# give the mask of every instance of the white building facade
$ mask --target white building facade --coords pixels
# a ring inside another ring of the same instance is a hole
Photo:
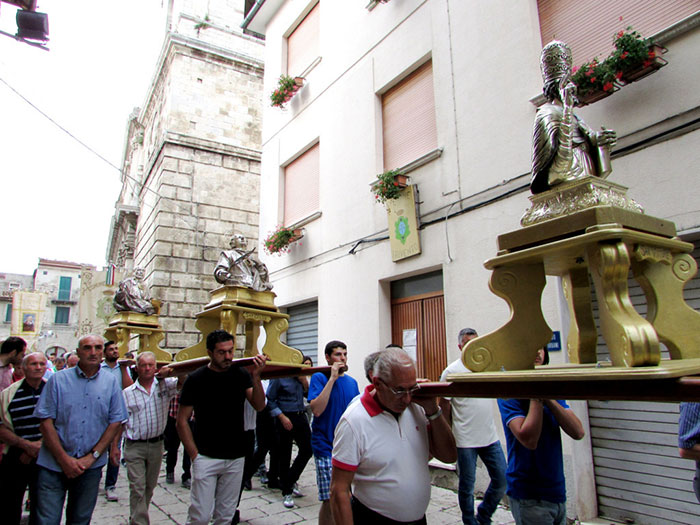
[[[542,85],[538,62],[542,46],[554,37],[571,43],[575,64],[610,53],[613,35],[630,25],[667,47],[668,66],[577,112],[593,128],[604,125],[618,130],[611,180],[629,187],[628,195],[643,205],[648,214],[675,221],[680,237],[694,242],[700,227],[699,146],[700,90],[698,2],[594,2],[552,1],[394,0],[386,2],[334,2],[330,0],[259,0],[248,7],[244,29],[266,36],[260,218],[261,240],[279,224],[304,228],[304,237],[285,254],[265,258],[280,306],[311,313],[321,363],[325,342],[336,338],[348,343],[350,374],[361,379],[364,356],[391,343],[414,345],[419,371],[428,378],[458,356],[457,332],[468,325],[485,334],[508,321],[508,306],[488,290],[489,274],[482,262],[496,255],[496,235],[518,229],[520,217],[528,206],[532,126]],[[569,517],[590,518],[601,515],[643,523],[692,523],[700,509],[692,493],[692,466],[678,458],[673,443],[678,405],[648,406],[575,402],[574,406],[588,428],[585,441],[574,444],[565,438]],[[377,173],[402,167],[416,189],[421,253],[392,263],[385,207],[375,203],[369,189]],[[568,322],[558,280],[549,277],[541,304],[550,327],[565,339]],[[270,106],[268,98],[281,74],[304,78],[304,85],[282,109]],[[552,363],[565,362],[565,352],[553,352]],[[690,291],[691,304],[700,308],[700,294]]]

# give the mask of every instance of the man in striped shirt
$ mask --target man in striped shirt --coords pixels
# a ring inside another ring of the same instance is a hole
[[[35,523],[36,485],[36,458],[40,450],[42,437],[39,427],[39,419],[33,416],[33,412],[45,383],[43,376],[46,370],[46,357],[41,353],[37,352],[25,355],[21,365],[25,375],[24,379],[14,383],[0,394],[0,439],[4,444],[4,455],[0,467],[0,507],[8,524],[19,524],[22,513],[22,502],[26,488],[29,487],[30,499],[30,524]]]
[[[163,437],[166,425],[170,400],[176,396],[178,380],[174,378],[165,378],[173,372],[169,367],[163,367],[157,374],[160,379],[156,378],[156,358],[152,352],[142,352],[136,357],[138,380],[123,391],[129,418],[124,427],[126,440],[124,448],[124,457],[126,464],[130,490],[130,515],[129,524],[134,525],[149,525],[148,509],[160,470],[164,450]]]

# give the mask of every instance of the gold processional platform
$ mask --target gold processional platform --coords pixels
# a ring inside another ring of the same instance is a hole
[[[129,311],[118,312],[112,317],[108,326],[104,333],[105,340],[116,341],[119,352],[119,356],[123,358],[129,350],[129,344],[133,335],[138,336],[138,352],[149,351],[154,353],[158,361],[167,362],[171,361],[172,357],[171,353],[158,347],[164,336],[163,330],[160,325],[158,315],[160,311],[161,302],[153,299],[152,303],[156,310],[155,316]]]
[[[421,395],[442,395],[472,397],[496,397],[590,399],[700,400],[700,378],[689,377],[700,373],[700,314],[687,305],[683,297],[683,287],[697,272],[697,265],[691,254],[692,244],[678,240],[673,222],[646,215],[627,206],[617,206],[614,201],[625,202],[624,187],[597,178],[585,177],[532,197],[533,210],[546,210],[551,217],[498,237],[498,256],[485,261],[485,267],[492,270],[489,288],[508,303],[511,313],[509,321],[499,329],[471,340],[463,349],[462,361],[473,373],[448,375],[451,384],[429,383],[421,385]],[[534,368],[536,352],[550,341],[552,333],[541,312],[541,297],[546,275],[561,276],[570,319],[567,347],[570,365]],[[597,332],[593,315],[589,274],[597,300],[602,336],[610,352],[611,363],[596,363]],[[647,303],[646,319],[638,314],[632,305],[628,291],[629,270],[645,292]],[[573,200],[578,208],[557,213],[557,206]],[[672,360],[661,360],[660,342],[668,349]],[[600,199],[601,194],[615,197]]]
[[[213,330],[222,329],[236,335],[239,324],[244,325],[245,341],[244,358],[251,358],[260,353],[264,354],[269,358],[268,365],[281,365],[289,367],[302,367],[303,356],[301,352],[282,343],[279,338],[289,327],[288,314],[280,312],[273,302],[276,296],[272,291],[258,291],[248,288],[230,285],[225,285],[210,291],[210,301],[196,317],[195,327],[203,334],[200,342],[175,354],[175,361],[180,362],[207,357],[206,338]],[[257,343],[261,328],[265,331],[266,340],[262,349],[258,350]],[[178,370],[187,370],[188,366],[177,366]]]

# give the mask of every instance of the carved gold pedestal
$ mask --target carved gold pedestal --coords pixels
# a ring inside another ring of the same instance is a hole
[[[251,357],[258,354],[257,342],[261,327],[265,332],[267,338],[261,352],[268,356],[273,363],[296,364],[301,365],[303,357],[301,352],[282,343],[280,337],[289,327],[287,314],[279,312],[274,303],[275,294],[269,290],[261,292],[241,287],[225,285],[210,292],[210,301],[201,312],[197,314],[196,327],[202,334],[202,341],[177,353],[174,360],[179,361],[207,356],[206,337],[215,330],[222,329],[232,334],[236,334],[237,326],[242,323],[245,327],[246,342],[244,356]]]
[[[689,254],[694,246],[675,238],[675,226],[671,222],[612,206],[596,206],[499,236],[499,255],[484,264],[493,271],[490,289],[508,302],[512,312],[510,321],[496,331],[474,339],[463,349],[462,360],[471,371],[504,371],[533,369],[536,351],[549,342],[552,333],[541,312],[541,297],[546,275],[561,276],[569,309],[570,323],[567,348],[571,363],[595,363],[597,335],[592,313],[589,272],[592,278],[598,303],[601,333],[609,349],[613,366],[632,367],[659,365],[661,341],[666,345],[673,359],[700,358],[700,314],[685,304],[682,287],[697,273],[697,265]],[[630,270],[645,291],[648,307],[646,320],[636,312],[629,298],[627,281]]]
[[[118,312],[110,321],[108,328],[105,331],[104,337],[108,340],[112,340],[117,343],[119,351],[119,356],[122,357],[129,351],[129,345],[132,335],[138,335],[139,339],[139,343],[138,352],[149,351],[154,353],[158,361],[172,361],[172,354],[158,347],[164,336],[163,329],[160,327],[157,315],[151,316],[134,312]]]

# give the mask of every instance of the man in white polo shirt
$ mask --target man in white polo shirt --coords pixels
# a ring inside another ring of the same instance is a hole
[[[434,398],[411,399],[417,389],[415,365],[406,352],[398,348],[388,348],[381,353],[374,366],[372,381],[358,402],[351,404],[341,418],[336,428],[332,456],[331,507],[336,525],[358,523],[397,522],[423,525],[430,498],[430,478],[428,464],[431,454],[442,461],[450,463],[456,461],[456,445],[450,428]]]
[[[170,400],[176,396],[178,379],[174,378],[156,379],[157,368],[155,355],[149,351],[139,353],[136,360],[138,375],[137,381],[123,391],[128,417],[125,429],[126,442],[124,448],[124,458],[126,463],[130,492],[130,513],[129,524],[134,525],[149,525],[148,509],[157,481],[160,470],[164,448],[163,438],[166,425]],[[157,374],[161,377],[171,375],[172,369],[164,366]]]
[[[447,420],[451,423],[457,446],[459,483],[458,490],[458,499],[462,514],[462,523],[468,525],[487,525],[491,523],[491,518],[506,490],[506,460],[496,430],[493,412],[493,400],[480,398],[442,398],[439,404]],[[477,457],[481,458],[487,469],[491,480],[475,516],[474,507],[474,488],[476,476]],[[443,371],[440,381],[445,381],[448,374],[472,372],[462,363],[461,356]],[[468,342],[479,335],[473,328],[463,328],[458,335],[458,347],[461,351]]]

